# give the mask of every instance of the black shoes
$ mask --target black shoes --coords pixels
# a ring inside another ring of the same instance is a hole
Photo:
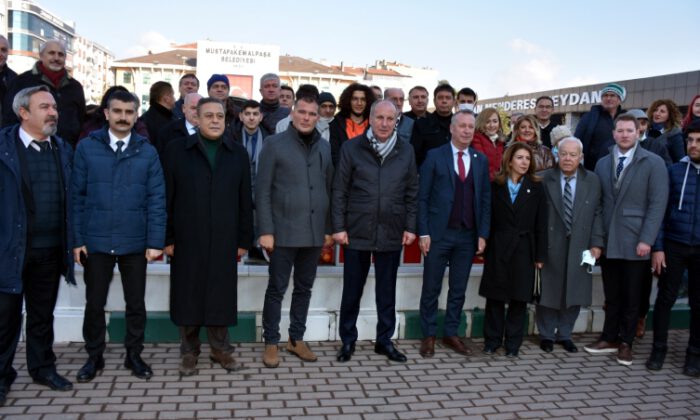
[[[505,356],[508,358],[517,358],[519,353],[519,350],[515,349],[517,350],[506,350]]]
[[[396,349],[392,343],[385,344],[381,344],[377,343],[374,350],[378,354],[384,355],[390,360],[396,362],[402,362],[402,363],[407,361],[407,357]]]
[[[545,352],[550,353],[552,352],[554,347],[554,343],[552,340],[544,339],[540,341],[540,348]]]
[[[65,378],[54,372],[46,375],[40,376],[33,378],[34,383],[46,386],[53,390],[60,391],[69,391],[73,389],[73,384]]]
[[[101,355],[94,357],[90,357],[86,363],[82,366],[77,375],[77,382],[82,383],[89,382],[94,379],[98,371],[104,370],[105,364],[104,359]]]
[[[578,352],[578,348],[577,347],[573,342],[572,340],[560,340],[562,341],[557,341],[557,344],[560,344],[566,351],[570,353],[574,353]]]
[[[355,351],[355,343],[351,343],[353,344],[343,344],[339,350],[337,354],[336,359],[338,362],[346,362],[350,360]]]
[[[697,378],[700,377],[700,355],[696,355],[686,354],[686,358],[684,367],[683,372],[684,375]]]
[[[0,388],[0,407],[2,407],[6,404],[7,398],[7,393],[9,392],[9,388],[5,387],[1,387],[3,388]]]
[[[485,345],[482,351],[483,354],[487,355],[491,355],[495,354],[498,348],[499,347],[488,346],[490,345]]]
[[[148,380],[154,375],[149,365],[146,364],[142,359],[139,354],[127,351],[127,355],[124,362],[124,366],[132,371],[132,374],[138,378]]]
[[[652,352],[647,360],[645,365],[648,370],[657,371],[662,369],[665,359],[667,351],[663,349],[652,348]]]

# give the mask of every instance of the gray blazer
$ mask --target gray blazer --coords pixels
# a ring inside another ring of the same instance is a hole
[[[600,180],[596,174],[581,167],[577,170],[573,212],[572,229],[570,237],[566,238],[566,228],[564,220],[563,199],[560,168],[556,167],[544,172],[542,181],[545,188],[548,209],[547,248],[547,257],[541,273],[542,293],[539,304],[546,307],[560,310],[576,305],[587,306],[591,304],[592,293],[591,276],[587,271],[587,267],[581,265],[582,252],[593,247],[604,248],[604,234],[602,213]]]
[[[322,247],[325,235],[331,233],[330,220],[330,196],[333,174],[330,145],[314,130],[313,139],[307,147],[294,127],[290,125],[286,131],[267,138],[259,157],[255,189],[255,198],[259,235],[272,234],[275,239],[275,246],[290,247]]]
[[[616,164],[612,146],[609,154],[597,161],[595,172],[601,180],[603,207],[604,227],[606,231],[606,244],[604,252],[608,258],[631,260],[648,260],[651,256],[639,257],[636,253],[636,245],[641,242],[653,245],[662,222],[666,208],[669,190],[668,173],[663,159],[641,147],[637,147],[629,165],[622,174],[619,186],[615,185],[614,173]]]

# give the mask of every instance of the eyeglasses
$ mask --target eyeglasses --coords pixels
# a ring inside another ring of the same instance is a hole
[[[551,105],[537,105],[537,107],[535,108],[542,109],[553,109],[553,106]]]

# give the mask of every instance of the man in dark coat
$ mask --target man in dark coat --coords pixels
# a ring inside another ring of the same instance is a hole
[[[413,152],[409,143],[399,140],[396,130],[396,120],[398,111],[391,101],[386,100],[373,103],[369,115],[370,128],[359,137],[354,138],[341,147],[340,158],[333,185],[332,218],[334,240],[344,247],[343,289],[340,312],[339,334],[343,344],[336,356],[339,363],[351,360],[358,334],[356,325],[363,291],[373,256],[375,261],[375,293],[377,301],[377,323],[375,352],[384,355],[393,361],[404,362],[408,359],[393,344],[391,339],[395,331],[395,313],[396,279],[402,247],[414,243],[416,236],[418,178]]]
[[[173,114],[174,118],[179,119],[184,118],[185,114],[183,108],[186,96],[191,93],[195,93],[199,90],[199,86],[200,82],[196,75],[192,73],[186,73],[180,78],[178,87],[180,96],[178,100],[175,103],[173,110]]]
[[[273,73],[268,73],[260,77],[260,89],[261,97],[260,107],[263,117],[261,124],[264,129],[270,133],[275,133],[277,124],[281,120],[291,114],[289,108],[280,106],[279,98],[281,91],[281,84],[279,76]]]
[[[17,75],[7,64],[7,60],[9,52],[9,45],[8,40],[4,36],[0,35],[0,124],[2,120],[1,113],[2,107],[5,103],[5,98],[9,84],[12,82]]]
[[[24,89],[18,93],[14,102],[21,124],[0,130],[0,233],[0,297],[0,408],[5,404],[8,392],[18,374],[12,366],[21,329],[23,299],[26,307],[26,346],[27,368],[34,381],[55,390],[66,391],[72,389],[72,384],[56,372],[56,357],[53,351],[53,314],[59,287],[60,276],[64,275],[68,282],[74,284],[70,232],[71,211],[69,190],[72,158],[72,149],[55,135],[58,115],[54,98],[45,85]]]
[[[161,129],[166,125],[175,119],[172,111],[175,104],[174,91],[172,87],[169,83],[162,81],[158,81],[151,86],[149,94],[149,102],[150,106],[148,110],[138,119],[145,124],[148,131],[148,139],[151,144],[156,144],[158,135]]]
[[[170,122],[161,128],[155,141],[151,141],[157,149],[161,159],[170,141],[183,137],[188,137],[195,134],[198,124],[196,113],[196,108],[198,103],[202,96],[195,92],[186,95],[181,110],[184,114],[184,117]]]
[[[260,246],[270,252],[269,278],[263,309],[263,337],[266,344],[262,362],[266,367],[273,368],[279,366],[278,345],[281,338],[279,330],[282,301],[289,284],[292,267],[294,270],[294,289],[291,302],[289,336],[286,349],[308,363],[316,361],[317,357],[303,340],[311,294],[322,246],[332,244],[330,233],[330,194],[333,171],[329,143],[322,139],[315,126],[319,116],[317,98],[312,96],[298,96],[292,112],[292,123],[285,132],[268,137],[259,157],[255,196]]]
[[[137,115],[139,101],[131,92],[117,91],[110,96],[104,113],[109,127],[94,131],[79,143],[75,155],[72,179],[72,200],[74,211],[73,237],[75,262],[84,266],[84,277],[86,285],[86,302],[82,330],[89,359],[77,373],[78,382],[90,382],[104,366],[104,359],[106,326],[104,308],[106,304],[115,265],[119,267],[126,306],[125,366],[131,370],[133,375],[141,379],[151,379],[153,371],[141,358],[145,336],[146,315],[145,296],[147,263],[160,257],[164,245],[166,216],[165,209],[165,186],[160,162],[155,148],[133,130]]]
[[[434,90],[434,96],[435,112],[415,121],[411,138],[411,143],[415,151],[417,165],[420,168],[426,156],[428,150],[441,146],[449,142],[452,112],[455,102],[455,90],[450,84],[444,84],[437,86]]]
[[[66,51],[64,45],[60,42],[53,39],[43,44],[40,50],[40,58],[33,68],[17,76],[9,86],[2,109],[3,115],[2,122],[4,127],[18,122],[18,118],[12,110],[12,101],[15,94],[23,88],[40,85],[47,85],[57,102],[59,118],[57,135],[74,146],[78,140],[82,125],[85,118],[86,108],[83,86],[69,75],[65,67]]]
[[[491,189],[488,172],[488,159],[470,147],[476,128],[474,114],[470,111],[460,111],[452,118],[450,143],[430,151],[420,171],[420,185],[418,223],[421,251],[425,257],[420,305],[421,323],[423,338],[420,349],[421,357],[433,357],[437,332],[438,299],[441,292],[445,270],[449,262],[449,285],[442,343],[459,354],[469,355],[473,352],[463,342],[458,335],[458,328],[462,314],[468,280],[474,255],[483,253],[490,228]]]
[[[340,154],[341,146],[350,139],[357,137],[363,133],[368,127],[369,122],[368,119],[371,105],[375,100],[374,94],[371,88],[365,85],[357,83],[353,83],[344,89],[339,98],[338,104],[339,108],[339,112],[329,124],[329,140],[331,147],[331,151],[334,165],[337,165]]]
[[[583,158],[581,141],[573,137],[567,137],[558,142],[559,158],[558,166],[545,172],[542,181],[547,197],[548,213],[548,247],[547,262],[541,272],[542,290],[536,313],[536,320],[540,337],[540,348],[546,352],[551,352],[555,341],[563,346],[569,353],[578,351],[572,340],[572,331],[579,314],[581,306],[591,305],[592,287],[591,265],[581,265],[583,251],[589,250],[594,258],[600,258],[604,242],[600,186],[600,181],[595,173],[585,170],[580,164]]]
[[[232,356],[233,348],[230,343],[228,327],[237,324],[237,257],[241,257],[252,244],[252,201],[249,160],[244,148],[223,134],[225,127],[225,112],[222,102],[213,98],[204,98],[196,105],[200,131],[188,137],[175,140],[168,145],[163,159],[166,177],[168,221],[165,253],[172,257],[171,264],[170,314],[172,320],[179,328],[181,340],[181,374],[186,376],[196,374],[197,358],[200,352],[199,331],[202,326],[206,327],[211,350],[210,358],[228,371],[238,370],[242,367]]]

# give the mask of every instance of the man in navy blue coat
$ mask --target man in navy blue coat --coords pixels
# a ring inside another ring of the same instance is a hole
[[[53,338],[53,313],[57,297],[60,277],[64,275],[67,281],[74,284],[69,230],[70,210],[68,190],[70,176],[72,151],[63,140],[55,136],[58,120],[56,103],[47,86],[38,86],[19,90],[13,102],[13,109],[22,123],[0,130],[0,228],[0,329],[0,407],[5,404],[8,392],[17,375],[12,365],[21,329],[23,299],[26,307],[26,344],[27,368],[34,381],[55,390],[67,391],[72,389],[72,384],[56,372],[56,357],[52,350]]]
[[[487,157],[469,147],[475,131],[475,117],[471,111],[465,110],[453,115],[450,127],[451,138],[449,143],[429,151],[420,171],[420,182],[418,224],[421,251],[425,257],[424,262],[423,284],[420,303],[421,324],[424,338],[419,352],[424,357],[433,357],[437,325],[438,299],[441,291],[444,274],[448,261],[450,265],[448,294],[444,329],[443,344],[460,354],[468,355],[472,352],[460,339],[457,332],[464,303],[467,283],[474,255],[483,253],[490,228],[491,190],[489,180]]]
[[[126,305],[125,365],[137,377],[148,380],[152,375],[151,368],[139,357],[143,347],[146,318],[146,311],[144,299],[147,263],[159,257],[164,246],[166,218],[165,203],[165,183],[157,151],[146,139],[132,130],[137,117],[138,99],[129,92],[116,92],[111,94],[105,114],[109,127],[95,131],[80,142],[76,151],[72,178],[74,215],[74,260],[85,267],[86,299],[83,333],[89,358],[77,375],[78,382],[89,382],[104,365],[105,336],[106,330],[104,311],[115,264],[119,266]]]

